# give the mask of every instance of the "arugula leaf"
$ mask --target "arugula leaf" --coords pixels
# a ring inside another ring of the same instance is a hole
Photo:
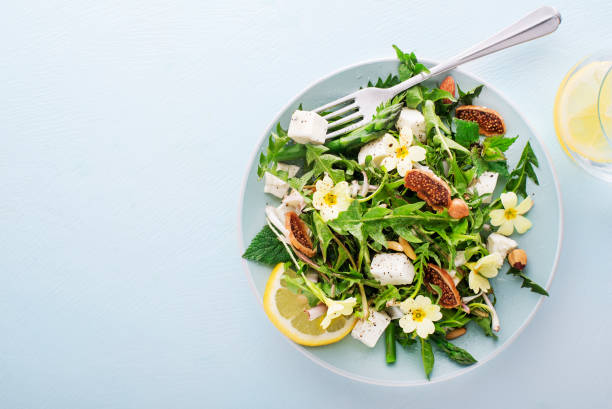
[[[453,176],[454,182],[454,186],[457,190],[459,194],[465,193],[468,187],[471,183],[474,177],[475,169],[471,168],[465,171],[462,171],[454,158],[449,158],[449,171]]]
[[[479,131],[479,127],[478,123],[470,121],[461,120],[455,117],[454,122],[456,129],[455,136],[455,140],[464,147],[468,147],[472,144],[478,142],[480,137]]]
[[[531,179],[536,185],[540,185],[534,168],[539,166],[537,158],[528,141],[515,168],[511,173],[505,187],[505,191],[510,192],[512,191],[525,197],[527,196],[526,187],[527,179]]]
[[[334,182],[337,183],[344,180],[344,171],[338,169],[334,169],[333,166],[336,162],[343,161],[340,157],[326,152],[330,149],[322,145],[316,145],[306,144],[306,161],[308,165],[313,165],[312,169],[313,173],[312,177],[317,178],[323,173],[327,173]]]
[[[469,91],[465,92],[462,91],[458,84],[457,85],[458,93],[459,97],[456,103],[463,105],[472,105],[474,99],[478,97],[481,93],[484,86],[480,85]]]
[[[376,83],[372,83],[371,81],[368,82],[367,87],[385,88],[389,88],[398,84],[401,82],[398,76],[392,75],[394,74],[389,74],[387,78],[384,81],[383,79],[379,77]]]
[[[439,117],[435,112],[435,104],[431,101],[425,101],[423,108],[423,115],[425,119],[426,123],[426,133],[428,134],[431,129],[435,128],[438,133],[440,129],[446,134],[450,134],[450,129],[443,123]]]
[[[304,186],[311,180],[314,174],[314,170],[310,170],[306,172],[301,176],[296,178],[289,178],[288,180],[288,184],[293,188],[300,192],[302,191]]]
[[[374,300],[374,308],[379,311],[385,307],[387,301],[394,300],[400,300],[400,293],[397,287],[393,285],[387,285],[387,288],[381,291]]]
[[[440,335],[435,334],[429,337],[435,341],[438,348],[445,352],[448,357],[452,360],[462,365],[470,365],[476,363],[477,361],[470,353],[463,349],[453,344]]]
[[[260,153],[259,163],[257,173],[260,178],[264,175],[266,171],[270,171],[274,172],[276,169],[276,165],[279,161],[278,157],[281,152],[290,139],[287,135],[287,133],[278,122],[276,129],[276,133],[271,133],[268,140],[268,145],[264,152]]]
[[[542,295],[549,296],[548,292],[543,288],[528,277],[520,270],[511,267],[506,273],[512,275],[522,278],[521,288],[529,288],[531,291]]]
[[[399,320],[393,320],[389,325],[395,325],[395,338],[398,343],[403,347],[407,349],[409,347],[413,345],[417,341],[409,334],[404,332],[399,324]]]
[[[318,212],[314,211],[313,214],[313,222],[315,229],[320,245],[322,255],[324,262],[327,258],[327,249],[330,243],[333,238],[333,234],[327,225]]]
[[[278,263],[291,261],[290,255],[288,254],[286,249],[268,225],[265,225],[262,229],[252,240],[242,257],[248,260],[259,262],[265,264],[273,265]]]
[[[289,290],[296,294],[302,294],[307,298],[309,306],[313,307],[318,304],[320,300],[319,300],[318,296],[313,293],[310,288],[306,285],[305,280],[301,276],[297,276],[293,277],[285,273],[282,277],[282,281]]]
[[[430,375],[433,369],[434,363],[434,356],[431,345],[427,339],[419,338],[421,343],[421,354],[425,373],[428,379],[430,379]]]
[[[414,52],[409,53],[405,53],[400,50],[396,45],[392,45],[396,52],[397,57],[400,61],[400,64],[398,68],[398,72],[400,81],[404,81],[422,72],[429,72],[426,66],[418,62]]]
[[[491,327],[492,323],[491,322],[491,318],[489,317],[476,317],[472,320],[474,321],[478,324],[485,334],[487,336],[496,339],[498,338],[496,334],[493,331]]]

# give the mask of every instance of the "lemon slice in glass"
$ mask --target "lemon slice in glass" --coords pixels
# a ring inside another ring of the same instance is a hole
[[[563,82],[557,95],[554,112],[556,129],[562,141],[572,151],[585,158],[595,162],[605,163],[612,162],[612,149],[602,128],[612,123],[612,103],[609,86],[602,84],[612,65],[612,61],[595,61],[585,65],[575,72],[570,72]],[[605,82],[612,82],[609,77]]]

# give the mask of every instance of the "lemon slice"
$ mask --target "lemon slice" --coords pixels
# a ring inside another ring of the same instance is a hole
[[[305,296],[294,293],[285,286],[282,279],[284,274],[295,277],[295,273],[290,270],[285,270],[283,263],[279,263],[272,271],[266,285],[263,300],[264,309],[269,318],[279,331],[296,343],[308,346],[318,346],[330,344],[340,340],[350,333],[356,323],[356,317],[341,316],[334,319],[326,330],[322,329],[320,325],[324,315],[310,322],[305,311],[309,307]]]
[[[597,61],[586,65],[573,74],[568,74],[560,89],[555,102],[555,123],[559,136],[569,149],[586,158],[596,162],[612,162],[612,150],[601,128],[597,103],[599,97],[601,101],[600,111],[604,125],[608,125],[612,119],[610,97],[609,88],[604,86],[600,95],[600,88],[605,76],[612,66],[612,62]]]

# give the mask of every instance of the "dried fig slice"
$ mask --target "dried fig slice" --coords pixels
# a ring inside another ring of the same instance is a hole
[[[450,189],[444,181],[431,172],[416,169],[412,169],[407,172],[404,179],[404,183],[405,187],[416,192],[418,197],[427,202],[429,206],[438,211],[440,211],[449,206],[451,201],[451,194]]]
[[[433,264],[429,263],[425,270],[424,280],[427,287],[431,292],[435,292],[431,286],[433,284],[439,287],[442,291],[442,295],[439,301],[439,305],[445,308],[454,308],[461,305],[461,298],[452,278],[447,271],[440,267]]]
[[[457,108],[455,114],[457,118],[469,121],[477,122],[479,126],[479,131],[481,134],[486,136],[501,135],[506,133],[506,129],[504,121],[501,115],[497,112],[491,109],[485,107],[472,105],[465,105]]]
[[[292,246],[299,251],[308,257],[314,256],[315,252],[309,234],[308,228],[295,212],[289,212],[285,213],[285,226],[289,233],[289,239]]]

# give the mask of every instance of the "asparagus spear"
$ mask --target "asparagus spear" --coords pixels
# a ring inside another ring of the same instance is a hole
[[[386,359],[386,363],[389,364],[396,362],[396,355],[395,332],[395,325],[392,324],[388,325],[385,331],[385,341]]]
[[[393,127],[403,106],[403,102],[404,94],[402,93],[377,108],[377,112],[373,117],[372,121],[342,137],[329,141],[325,144],[332,152],[344,152],[348,150],[362,146],[369,142],[378,138],[383,135],[385,131]],[[303,145],[295,144],[286,145],[278,152],[277,161],[285,161],[299,159],[305,155],[305,149]]]

